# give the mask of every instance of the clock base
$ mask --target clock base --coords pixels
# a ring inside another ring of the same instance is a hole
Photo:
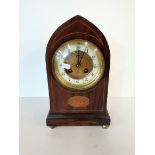
[[[109,126],[110,124],[110,117],[108,113],[104,114],[106,113],[99,113],[87,114],[89,113],[85,114],[86,113],[82,114],[80,113],[74,114],[76,113],[72,114],[51,114],[49,111],[46,121],[47,126],[93,126],[100,125]]]

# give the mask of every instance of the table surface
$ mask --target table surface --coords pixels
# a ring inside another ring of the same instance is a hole
[[[111,97],[108,98],[108,109],[111,119],[111,124],[108,129],[104,129],[100,126],[70,126],[58,127],[51,129],[46,126],[46,117],[49,110],[49,102],[48,98],[34,98],[19,98],[20,104],[20,155],[134,155],[134,98],[124,97],[125,98]]]

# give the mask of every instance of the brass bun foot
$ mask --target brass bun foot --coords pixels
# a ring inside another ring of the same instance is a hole
[[[104,129],[108,129],[109,127],[109,125],[102,125],[103,130]]]
[[[49,128],[53,129],[57,126],[49,126]]]

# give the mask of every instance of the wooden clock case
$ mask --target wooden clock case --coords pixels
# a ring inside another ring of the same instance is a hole
[[[107,110],[107,105],[108,83],[109,79],[110,59],[110,52],[108,44],[104,36],[100,30],[94,25],[90,22],[81,16],[77,15],[69,20],[63,24],[54,32],[49,41],[47,46],[46,53],[46,64],[48,84],[50,104],[50,109],[46,121],[47,126],[80,125],[80,126],[85,125],[110,125],[110,117]],[[65,42],[74,39],[82,39],[87,40],[93,43],[99,47],[105,59],[105,70],[104,74],[98,83],[94,86],[86,90],[74,90],[67,88],[63,87],[55,78],[52,71],[52,59],[56,50],[59,46]],[[67,105],[67,100],[74,96],[83,96],[89,98],[89,105],[85,107],[71,107],[68,103]]]

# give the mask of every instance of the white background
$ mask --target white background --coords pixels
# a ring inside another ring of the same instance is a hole
[[[110,75],[109,92],[109,96],[123,97],[127,97],[134,96],[134,0],[97,0],[93,1],[87,0],[77,0],[79,1],[71,0],[21,0],[20,5],[20,65],[19,63],[20,71],[20,97],[48,97],[48,92],[46,71],[45,60],[45,53],[47,44],[49,39],[56,28],[72,17],[78,14],[84,17],[89,20],[97,26],[103,33],[107,39],[111,52],[111,64]]]
[[[149,0],[146,1],[136,0],[136,20],[135,26],[136,38],[136,114],[136,155],[155,154],[154,143],[155,129],[154,118],[155,100],[154,96],[155,76],[155,72],[152,68],[155,64],[154,58],[155,56],[154,52],[155,50],[154,42],[155,30],[155,22],[154,17],[155,13],[154,4],[155,6],[155,1]],[[0,120],[1,124],[0,133],[0,143],[1,145],[0,154],[4,154],[8,155],[13,154],[19,154],[19,123],[19,119],[18,102],[19,98],[18,93],[18,54],[19,49],[18,46],[19,25],[18,20],[19,13],[18,11],[19,7],[18,0],[7,0],[0,3],[0,17],[1,21],[0,38],[1,43],[0,46],[0,68],[1,72],[0,81],[0,94],[1,92],[0,100],[1,102],[0,107]],[[146,60],[146,50],[148,56]],[[144,75],[144,70],[148,72]],[[147,122],[147,125],[144,123]]]

